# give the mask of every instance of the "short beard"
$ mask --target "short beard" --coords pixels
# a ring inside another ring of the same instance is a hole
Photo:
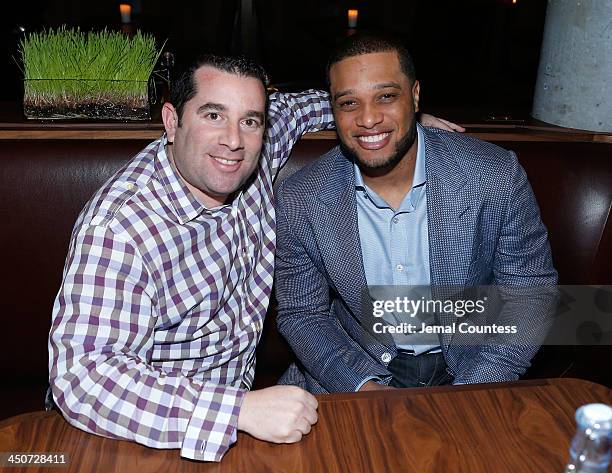
[[[417,128],[416,121],[413,125],[399,141],[396,146],[395,153],[378,163],[371,163],[362,161],[359,157],[358,153],[354,149],[347,146],[340,139],[340,147],[345,157],[357,163],[361,169],[367,172],[367,170],[375,171],[375,174],[381,175],[392,169],[400,162],[410,149],[414,143],[417,136]]]

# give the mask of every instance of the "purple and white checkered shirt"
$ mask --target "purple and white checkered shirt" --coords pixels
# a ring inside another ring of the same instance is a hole
[[[132,440],[154,448],[180,448],[182,457],[218,462],[236,438],[237,419],[244,394],[253,384],[256,349],[272,289],[275,245],[275,217],[272,191],[273,178],[302,134],[326,128],[334,121],[325,92],[312,91],[299,94],[275,94],[271,97],[266,138],[255,178],[230,204],[207,210],[186,188],[165,154],[165,136],[147,146],[96,193],[81,213],[73,231],[61,287],[55,302],[49,342],[50,360],[50,381],[54,398],[68,421],[81,429],[104,436]]]

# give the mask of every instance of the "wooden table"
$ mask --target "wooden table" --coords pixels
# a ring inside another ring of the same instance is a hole
[[[239,434],[238,441],[219,464],[203,463],[181,459],[177,450],[154,450],[129,442],[106,439],[85,433],[68,425],[57,412],[34,412],[0,422],[0,451],[41,452],[66,453],[69,457],[68,468],[10,468],[11,472],[61,471],[114,473],[125,472],[266,472],[325,472],[386,472],[561,472],[568,457],[568,447],[575,430],[574,413],[579,406],[592,402],[612,403],[612,391],[603,386],[576,379],[557,379],[498,384],[427,388],[320,396],[319,423],[301,443],[290,445],[274,445],[259,441],[245,434]]]

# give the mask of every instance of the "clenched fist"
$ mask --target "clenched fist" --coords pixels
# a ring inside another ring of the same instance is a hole
[[[265,389],[248,392],[243,401],[238,420],[238,429],[244,431],[261,440],[277,443],[293,443],[301,440],[302,436],[308,434],[313,426],[317,421],[317,408],[318,404],[316,398],[309,393],[295,386],[274,386]]]

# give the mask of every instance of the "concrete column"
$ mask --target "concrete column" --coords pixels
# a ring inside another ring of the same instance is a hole
[[[547,12],[532,113],[535,118],[555,125],[592,131],[612,132],[612,0],[548,0]]]

